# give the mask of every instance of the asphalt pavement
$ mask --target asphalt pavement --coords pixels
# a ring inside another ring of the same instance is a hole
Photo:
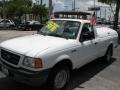
[[[113,61],[109,64],[104,64],[101,60],[96,60],[92,62],[87,65],[86,65],[78,70],[75,70],[72,75],[71,78],[70,83],[67,88],[67,90],[120,90],[120,47],[119,47],[114,50],[114,54],[112,60]],[[38,87],[34,87],[18,83],[15,82],[11,80],[7,77],[0,71],[0,90],[39,90],[46,90],[46,86],[45,85]],[[19,37],[36,33],[35,31],[0,31],[0,42],[10,39],[10,38]]]

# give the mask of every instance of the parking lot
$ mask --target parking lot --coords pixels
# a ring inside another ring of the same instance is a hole
[[[70,83],[67,88],[67,90],[120,90],[120,47],[119,47],[114,50],[114,55],[110,64],[105,64],[101,61],[100,60],[96,60],[93,62],[81,68],[80,69],[73,72]],[[46,89],[45,85],[44,85],[40,87],[33,87],[21,84],[16,83],[10,80],[1,72],[0,73],[0,90],[32,90],[38,90],[36,89],[42,90],[46,90]],[[0,42],[7,40],[11,38],[23,36],[33,34],[37,32],[35,31],[11,31],[7,30],[9,31],[0,31]]]

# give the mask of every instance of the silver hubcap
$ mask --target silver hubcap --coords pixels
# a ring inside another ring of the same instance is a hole
[[[62,70],[58,73],[57,74],[55,78],[54,85],[54,86],[59,89],[64,87],[67,82],[67,81],[69,77],[69,73],[67,71],[63,70]]]

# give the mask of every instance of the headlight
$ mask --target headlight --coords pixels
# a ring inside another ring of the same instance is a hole
[[[42,60],[38,58],[34,58],[26,57],[25,58],[23,62],[23,65],[28,67],[35,68],[42,68],[43,67]]]

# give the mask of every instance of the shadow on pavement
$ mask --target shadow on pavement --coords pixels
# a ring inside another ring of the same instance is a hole
[[[23,84],[19,83],[17,83],[13,81],[8,78],[2,78],[4,79],[0,79],[0,90],[47,90],[45,86],[46,85],[44,85],[40,87],[34,87]]]
[[[83,87],[79,86],[92,78],[100,72],[102,71],[110,65],[115,61],[117,60],[114,58],[112,58],[112,60],[110,64],[105,64],[100,60],[96,60],[90,63],[79,69],[74,71],[71,77],[70,83],[69,84],[66,90],[74,90],[75,88],[79,88],[79,89],[81,88],[85,88]],[[47,87],[44,85],[40,87],[33,87],[22,84],[16,83],[12,81],[7,78],[2,78],[4,79],[0,79],[0,90],[49,90],[45,88]]]
[[[109,64],[105,64],[102,60],[102,58],[101,58],[99,59],[98,59],[86,65],[79,69],[74,71],[71,78],[72,78],[69,85],[68,84],[67,90],[74,90],[76,88],[80,88],[78,89],[83,88],[85,87],[79,86],[82,84],[88,81],[96,75],[102,71],[109,66],[114,62],[117,60],[114,58],[112,58],[111,62]]]

